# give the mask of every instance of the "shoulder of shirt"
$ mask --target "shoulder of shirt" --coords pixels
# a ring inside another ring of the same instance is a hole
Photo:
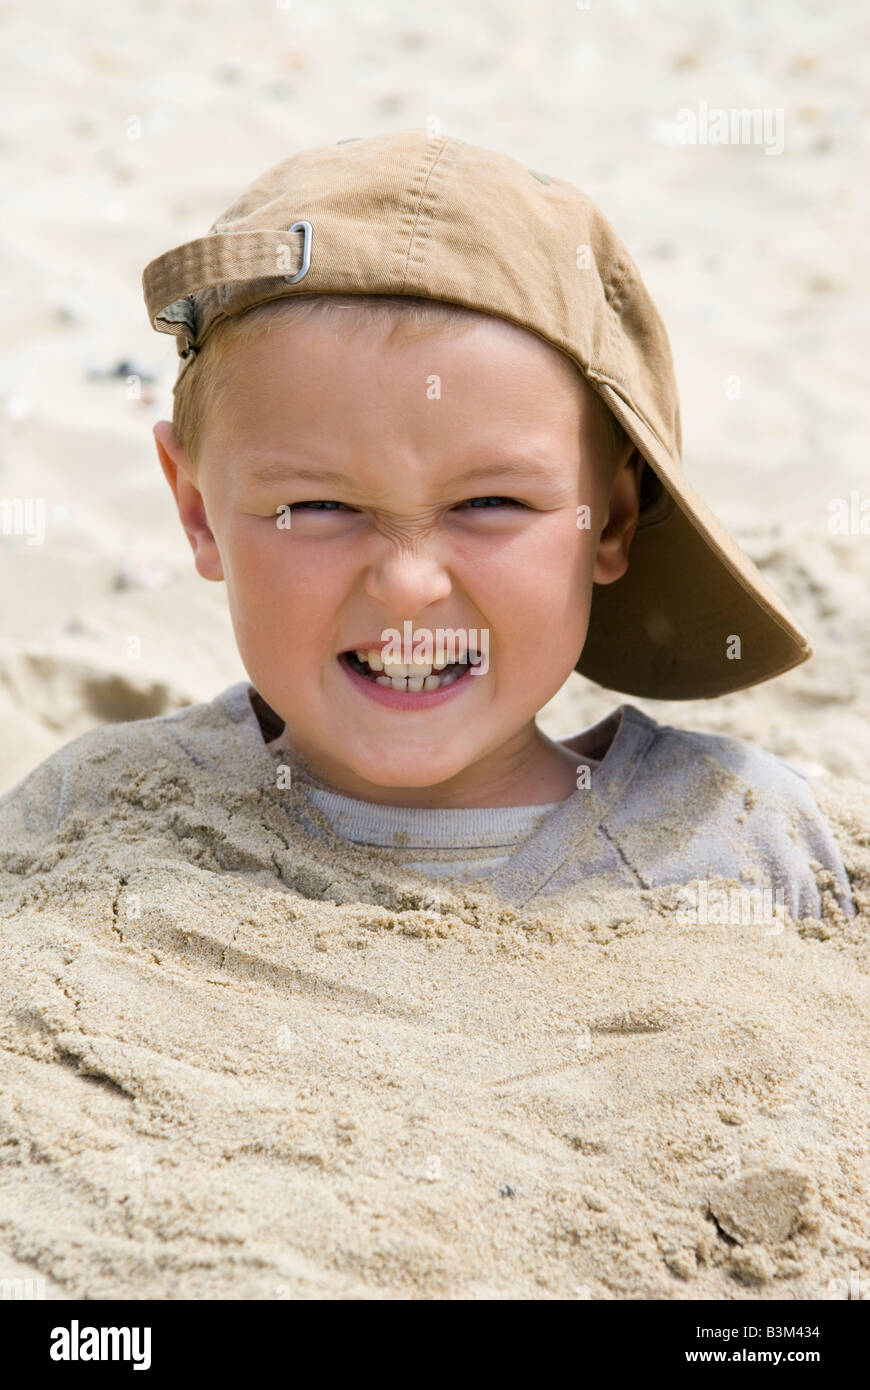
[[[668,821],[673,816],[675,803],[686,807],[693,833],[715,839],[739,825],[741,841],[772,874],[785,873],[802,894],[801,903],[817,915],[818,889],[810,877],[816,866],[834,874],[845,910],[854,911],[840,846],[815,794],[824,785],[770,751],[733,736],[692,731],[661,723],[630,704],[619,708],[631,726],[635,744],[624,791],[608,820],[608,829],[617,836],[637,819]]]
[[[647,776],[660,782],[670,775],[683,778],[691,773],[693,779],[716,776],[717,768],[725,769],[735,780],[734,791],[743,793],[752,790],[757,807],[787,804],[791,810],[797,809],[818,823],[827,824],[819,809],[814,790],[815,780],[772,752],[740,738],[728,735],[699,732],[661,723],[634,706],[626,704],[619,709],[637,729],[645,731],[649,737],[641,757]]]
[[[248,698],[249,682],[240,680],[209,701],[198,702],[168,714],[99,726],[82,734],[58,748],[0,797],[0,832],[14,824],[35,831],[55,828],[63,816],[80,804],[92,806],[109,800],[110,791],[125,774],[132,774],[142,767],[152,767],[163,752],[169,762],[192,762],[205,770],[220,767],[221,750],[225,750],[227,724],[250,722],[252,712]]]

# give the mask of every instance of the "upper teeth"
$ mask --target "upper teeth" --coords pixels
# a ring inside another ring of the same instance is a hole
[[[424,678],[435,672],[443,670],[450,663],[445,659],[429,663],[413,657],[411,663],[384,662],[379,651],[375,650],[364,651],[357,649],[355,653],[359,660],[368,664],[373,671],[382,672],[389,678],[398,677]]]

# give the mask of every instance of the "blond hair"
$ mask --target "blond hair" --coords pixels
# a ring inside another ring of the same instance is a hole
[[[453,303],[416,296],[363,294],[358,295],[302,294],[267,301],[218,323],[175,387],[173,422],[176,435],[195,473],[207,419],[222,385],[222,368],[231,351],[248,345],[251,341],[291,318],[301,320],[351,309],[347,327],[352,330],[374,323],[389,325],[391,335],[399,333],[407,342],[437,331],[455,335],[468,329],[477,320],[491,321],[493,316]],[[577,368],[578,381],[585,389],[604,441],[604,463],[611,479],[630,442],[622,426]]]

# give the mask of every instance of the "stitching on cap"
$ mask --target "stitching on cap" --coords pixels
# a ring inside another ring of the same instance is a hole
[[[441,137],[442,142],[441,147],[425,173],[425,180],[419,196],[414,214],[414,221],[408,242],[403,271],[402,289],[404,293],[407,286],[408,273],[411,251],[417,236],[417,229],[421,214],[422,207],[431,178],[440,160],[447,150],[449,145],[449,136]],[[421,244],[428,238],[428,227],[420,233]],[[422,174],[426,166],[417,172]]]

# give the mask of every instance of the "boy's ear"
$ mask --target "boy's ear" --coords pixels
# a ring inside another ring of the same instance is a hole
[[[209,525],[203,498],[192,479],[193,473],[187,454],[178,441],[172,423],[166,420],[155,423],[153,431],[160,464],[174,496],[180,520],[192,548],[197,571],[203,578],[220,582],[224,577],[221,559],[215,538]]]
[[[637,448],[633,448],[624,462],[618,469],[611,486],[606,523],[600,535],[593,573],[593,582],[601,584],[611,583],[622,577],[628,568],[630,547],[638,522],[640,506],[640,485],[645,462]]]

